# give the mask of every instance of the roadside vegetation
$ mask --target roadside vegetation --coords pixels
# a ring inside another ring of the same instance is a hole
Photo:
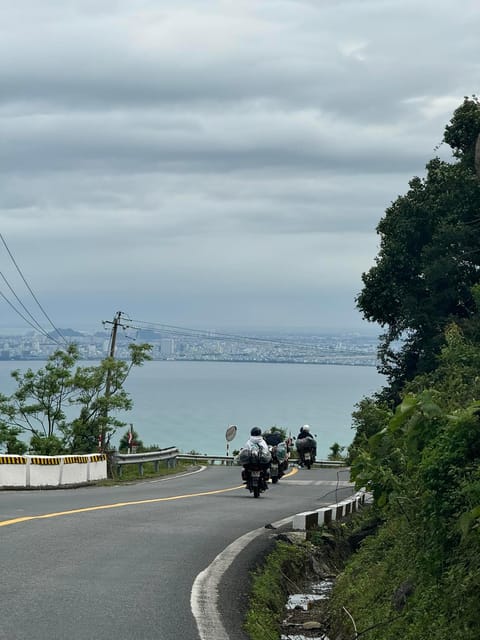
[[[140,471],[137,464],[122,465],[121,475],[116,467],[112,466],[111,477],[105,480],[100,480],[95,482],[96,485],[106,486],[123,483],[128,483],[164,477],[190,471],[199,468],[187,461],[177,460],[175,467],[168,466],[167,462],[160,462],[156,472],[155,467],[153,462],[143,463],[143,472]]]
[[[364,636],[370,640],[415,640],[431,638],[438,640],[472,640],[478,638],[478,596],[480,585],[480,159],[479,155],[480,103],[474,95],[459,106],[445,130],[444,142],[452,148],[454,161],[450,163],[435,159],[428,163],[426,177],[412,179],[408,193],[394,201],[379,224],[380,250],[374,267],[362,277],[364,285],[357,304],[367,319],[379,323],[385,330],[379,349],[380,369],[389,382],[377,395],[361,400],[353,417],[356,433],[348,455],[357,488],[365,487],[374,494],[374,509],[383,523],[376,535],[367,539],[337,581],[332,601],[335,622],[332,637],[346,639]]]
[[[248,612],[246,616],[244,627],[251,640],[278,640],[282,631],[286,634],[298,637],[298,630],[289,629],[285,623],[287,616],[285,607],[288,596],[295,594],[310,593],[310,584],[338,575],[343,569],[347,560],[363,539],[377,529],[379,523],[375,512],[368,508],[342,523],[334,522],[308,534],[308,538],[304,539],[300,534],[282,535],[262,565],[253,572]],[[331,615],[329,601],[322,600],[313,605],[308,612],[301,615],[303,621],[321,621],[323,633],[328,634],[331,628]]]
[[[140,366],[150,358],[151,344],[130,344],[130,361],[117,360],[112,357],[105,358],[96,366],[78,366],[79,354],[77,346],[72,343],[65,350],[59,349],[49,357],[44,367],[35,370],[28,369],[24,372],[15,369],[11,374],[17,385],[16,389],[9,397],[0,392],[0,445],[6,453],[15,454],[32,453],[42,455],[55,455],[109,451],[111,438],[119,428],[127,427],[126,423],[118,419],[118,413],[132,410],[132,400],[124,388],[124,384],[132,368]]]
[[[476,640],[478,636],[478,596],[480,588],[480,146],[480,103],[475,96],[463,100],[446,127],[443,142],[453,150],[451,163],[435,158],[427,164],[425,177],[411,179],[408,192],[392,203],[379,223],[380,249],[374,266],[363,277],[363,288],[356,303],[366,319],[383,327],[378,353],[381,370],[388,382],[376,395],[360,400],[353,415],[355,435],[347,454],[356,489],[365,488],[374,495],[373,514],[379,526],[356,548],[336,581],[329,607],[329,637],[341,640],[364,638],[371,640]]]
[[[304,545],[293,545],[283,542],[279,542],[274,551],[267,557],[264,565],[256,570],[252,577],[252,586],[248,610],[245,622],[245,629],[252,640],[278,640],[284,608],[288,594],[293,592],[292,585],[301,584],[305,577],[306,568],[310,554],[308,547]]]

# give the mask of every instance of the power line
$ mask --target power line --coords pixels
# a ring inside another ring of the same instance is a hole
[[[207,339],[218,341],[223,340],[270,344],[272,345],[310,349],[320,349],[323,347],[317,343],[276,338],[264,338],[256,336],[248,336],[236,334],[232,334],[188,328],[178,326],[132,319],[130,325],[125,325],[138,330],[149,330],[160,333],[167,333],[173,335],[186,337]]]
[[[40,327],[39,329],[28,320],[11,302],[4,294],[4,293],[0,291],[0,295],[15,312],[28,324],[35,330],[39,330],[42,334],[53,342],[58,345],[60,344],[54,337],[50,335]]]
[[[69,343],[60,331],[54,324],[41,304],[28,283],[19,267],[6,242],[2,234],[0,232],[0,238],[7,252],[16,268],[24,283],[30,293],[45,317],[48,321],[54,330],[67,345]],[[24,315],[18,314],[22,317]]]
[[[57,333],[66,345],[68,342],[61,332],[55,325],[41,304],[28,283],[7,244],[2,234],[0,232],[0,238],[9,256],[22,279],[25,285],[40,309],[56,333]],[[33,320],[42,333],[53,340],[58,345],[58,341],[44,331],[41,326],[20,300],[4,276],[1,274],[4,280],[11,291],[23,308]],[[13,305],[9,303],[12,308],[26,321],[25,317]],[[30,322],[26,322],[32,326]],[[4,299],[6,299],[4,295]]]
[[[1,271],[0,275],[11,292],[17,301],[35,324],[37,328],[40,332],[44,333],[44,330],[35,318],[26,307],[17,295],[5,276]],[[15,307],[11,306],[15,309]]]

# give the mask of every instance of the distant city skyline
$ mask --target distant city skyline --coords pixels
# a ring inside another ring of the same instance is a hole
[[[208,332],[195,334],[179,332],[171,334],[167,331],[142,330],[135,335],[129,331],[117,334],[116,339],[115,358],[129,358],[129,346],[133,340],[151,343],[151,357],[157,360],[196,360],[266,362],[283,362],[321,364],[345,364],[374,366],[376,362],[377,342],[376,337],[365,334],[300,334],[293,333],[252,335],[216,334]],[[110,354],[111,344],[111,334],[107,331],[90,333],[69,332],[65,331],[65,335],[59,333],[51,339],[33,331],[23,334],[0,335],[0,360],[46,360],[53,352],[71,342],[77,344],[81,360],[99,360]]]

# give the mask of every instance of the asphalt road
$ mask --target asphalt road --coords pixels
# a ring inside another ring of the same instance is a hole
[[[242,486],[239,467],[210,466],[197,473],[106,488],[92,487],[65,490],[0,492],[0,638],[12,640],[88,639],[197,640],[201,638],[191,607],[192,587],[197,576],[232,543],[253,530],[262,529],[236,557],[221,578],[218,605],[223,627],[231,640],[244,640],[241,624],[247,600],[249,572],[273,541],[276,531],[264,526],[300,512],[333,503],[352,493],[345,483],[349,474],[332,469],[298,470],[274,485],[258,499],[254,499]]]

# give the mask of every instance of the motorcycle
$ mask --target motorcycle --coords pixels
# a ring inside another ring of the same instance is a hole
[[[288,463],[289,453],[287,444],[283,442],[271,447],[270,448],[272,459],[270,466],[270,475],[272,483],[275,484],[281,479],[288,469]]]
[[[303,456],[304,463],[308,470],[309,469],[310,469],[314,459],[312,451],[310,449],[304,451]]]
[[[263,465],[252,463],[245,464],[242,473],[242,478],[246,484],[246,488],[252,493],[255,498],[259,497],[261,493],[268,489],[268,469]]]
[[[316,443],[315,439],[309,436],[309,437],[298,439],[296,441],[296,446],[299,456],[301,466],[305,465],[309,470],[315,461],[316,447]]]
[[[255,498],[258,498],[262,492],[269,488],[267,484],[269,477],[269,468],[271,461],[271,455],[269,451],[262,451],[256,447],[249,449],[242,449],[239,454],[239,461],[243,466],[242,475],[242,479],[245,483],[246,487]]]

